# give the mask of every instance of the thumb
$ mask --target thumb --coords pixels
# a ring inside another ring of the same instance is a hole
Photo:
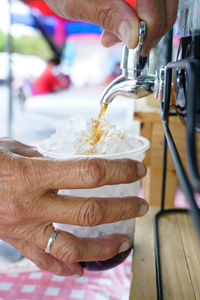
[[[48,5],[58,14],[63,17],[67,19],[74,20],[78,20],[92,23],[96,24],[104,28],[105,32],[102,37],[102,42],[105,46],[109,46],[109,44],[113,44],[120,40],[124,42],[129,48],[136,48],[138,41],[139,19],[135,10],[128,4],[123,0],[75,0],[65,0],[59,1],[45,0]]]

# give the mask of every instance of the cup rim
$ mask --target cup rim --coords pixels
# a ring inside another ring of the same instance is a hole
[[[137,135],[133,137],[143,143],[143,145],[134,149],[124,152],[116,153],[98,154],[91,154],[87,155],[79,154],[65,154],[54,152],[52,152],[42,149],[39,144],[37,147],[38,152],[47,157],[49,157],[57,159],[63,159],[80,158],[84,158],[88,157],[93,158],[107,158],[111,157],[113,158],[130,154],[136,154],[144,152],[149,149],[150,145],[150,143],[148,139],[142,136],[139,136]]]

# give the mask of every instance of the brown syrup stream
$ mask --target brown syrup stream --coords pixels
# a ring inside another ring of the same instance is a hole
[[[92,149],[89,150],[89,153],[96,153],[96,146],[100,139],[103,134],[104,130],[100,128],[100,125],[101,121],[105,114],[107,110],[108,106],[108,104],[101,104],[101,109],[99,114],[98,119],[93,121],[92,132],[92,133],[90,137],[88,142],[93,146]]]

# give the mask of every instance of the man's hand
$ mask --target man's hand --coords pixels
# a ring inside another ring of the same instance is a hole
[[[22,254],[33,261],[38,267],[60,275],[82,275],[83,271],[78,261],[87,261],[106,260],[121,252],[130,248],[130,242],[128,237],[116,234],[99,239],[95,238],[78,238],[67,232],[59,231],[51,248],[51,253],[46,255],[45,250],[48,241],[53,232],[52,222],[86,226],[92,226],[127,219],[144,215],[148,209],[148,205],[145,200],[137,197],[113,198],[87,198],[57,195],[58,189],[92,188],[109,184],[130,183],[141,179],[147,173],[144,165],[135,161],[127,159],[109,161],[102,159],[91,159],[60,161],[44,158],[33,148],[9,139],[0,139],[0,238],[15,246]]]
[[[97,24],[104,28],[104,31],[102,35],[102,44],[108,47],[122,40],[129,48],[136,48],[138,41],[139,19],[145,22],[147,27],[147,32],[141,54],[144,56],[148,55],[150,49],[156,45],[160,39],[172,26],[176,18],[178,4],[179,0],[137,0],[136,8],[134,9],[123,0],[61,0],[57,1],[53,0],[44,0],[52,9],[56,13],[62,17],[71,20],[80,20]]]

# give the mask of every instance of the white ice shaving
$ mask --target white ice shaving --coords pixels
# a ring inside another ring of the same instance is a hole
[[[66,154],[78,154],[80,155],[88,153],[93,147],[88,141],[92,133],[93,120],[88,120],[82,115],[75,115],[70,118],[64,121],[60,122],[59,126],[55,133],[49,138],[44,141],[40,144],[40,148],[48,152],[55,153]],[[106,119],[102,119],[99,128],[103,130],[103,134],[100,139],[95,148],[96,150],[96,154],[105,154],[126,152],[132,150],[139,145],[135,145],[135,141],[133,133],[127,130],[125,130],[114,125],[109,123]]]

